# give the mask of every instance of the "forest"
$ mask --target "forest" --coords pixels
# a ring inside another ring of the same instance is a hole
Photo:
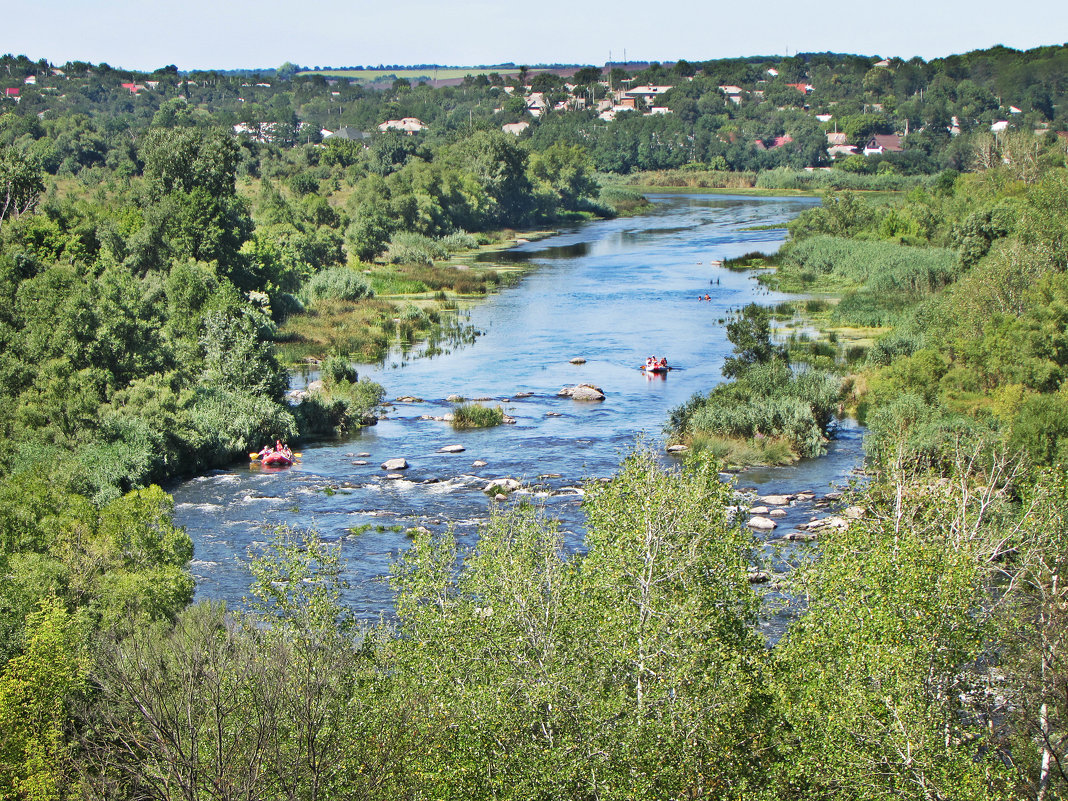
[[[1068,667],[1064,662],[1068,513],[1068,46],[1022,52],[999,47],[925,62],[828,53],[603,69],[476,76],[441,88],[400,80],[368,86],[286,68],[267,74],[122,70],[100,65],[0,57],[0,383],[7,401],[0,412],[0,624],[0,799],[225,799],[416,798],[1054,799],[1068,796]],[[829,334],[822,341],[773,341],[769,320],[780,309],[744,308],[727,326],[734,348],[721,385],[671,413],[668,435],[692,445],[686,467],[666,470],[648,444],[637,443],[611,480],[588,487],[586,551],[568,553],[553,520],[524,505],[496,512],[472,550],[446,532],[418,534],[391,574],[396,615],[373,626],[357,625],[339,600],[343,581],[338,549],[312,532],[277,529],[253,559],[252,598],[242,610],[193,601],[192,547],[160,482],[230,464],[264,438],[322,438],[371,421],[384,392],[351,366],[452,324],[457,302],[492,290],[500,276],[447,269],[450,254],[513,241],[516,232],[640,209],[632,178],[652,182],[823,191],[823,203],[795,219],[779,254],[750,254],[764,281],[810,298],[799,303]],[[769,644],[755,628],[763,597],[750,580],[757,550],[720,470],[740,443],[794,458],[821,453],[832,417],[847,408],[867,425],[867,477],[844,501],[861,510],[845,527],[826,529],[779,579],[800,608],[781,641]],[[295,402],[287,398],[288,353],[321,360],[324,388]],[[902,150],[832,158],[827,147],[840,131],[851,145],[898,133]],[[655,98],[603,120],[596,107],[638,85],[673,87]],[[314,331],[352,321],[347,339],[316,340]],[[379,129],[415,117],[426,130]],[[501,126],[530,122],[518,136]]]

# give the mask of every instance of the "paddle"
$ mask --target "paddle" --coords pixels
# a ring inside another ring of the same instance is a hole
[[[255,461],[259,459],[260,455],[259,451],[254,453],[249,453],[250,460]]]

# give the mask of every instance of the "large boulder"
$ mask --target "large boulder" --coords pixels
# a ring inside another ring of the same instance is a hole
[[[774,521],[767,517],[757,515],[752,517],[747,521],[747,525],[754,530],[765,531],[770,531],[775,529],[778,524]]]
[[[489,494],[511,493],[521,488],[521,484],[518,480],[511,478],[499,478],[488,482],[483,491]]]
[[[394,458],[387,460],[381,464],[381,469],[388,471],[394,471],[407,469],[409,466],[405,458]]]
[[[793,496],[785,494],[779,495],[766,495],[760,497],[760,501],[767,505],[782,506],[790,505],[789,504],[793,497]]]
[[[562,388],[556,395],[563,397],[569,397],[576,401],[601,401],[605,399],[605,395],[602,389],[591,384],[580,384],[575,386]]]

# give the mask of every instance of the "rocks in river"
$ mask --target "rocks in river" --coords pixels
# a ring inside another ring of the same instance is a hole
[[[786,510],[779,508],[770,511],[767,515],[771,518],[778,518],[785,517],[787,514]]]
[[[516,424],[516,419],[506,414],[504,414],[502,420],[504,424],[512,425]]]
[[[680,444],[668,445],[665,451],[670,454],[683,453],[689,450],[688,446]]]
[[[587,360],[581,357],[573,357],[568,361],[572,364],[576,365],[580,365],[585,364]]]
[[[366,458],[371,456],[372,455],[368,452],[360,452],[355,454],[356,459],[357,458]]]
[[[798,542],[807,542],[814,541],[818,538],[818,534],[797,531],[786,534],[783,538],[784,540]]]
[[[488,494],[511,493],[523,487],[518,480],[511,478],[501,478],[489,481],[483,491]]]
[[[413,540],[417,536],[428,536],[432,533],[426,526],[417,526],[415,527],[409,528],[405,531],[405,535]]]
[[[846,508],[841,511],[841,516],[847,519],[854,520],[862,518],[866,514],[866,509],[863,507],[854,505]]]
[[[381,469],[388,471],[394,471],[407,469],[409,466],[405,458],[393,458],[387,460],[381,464]]]
[[[768,506],[755,506],[750,508],[750,514],[755,515],[767,515],[769,511]]]
[[[368,460],[355,460],[350,463],[354,466],[364,466],[368,464]]]
[[[763,531],[770,531],[775,529],[779,525],[769,518],[758,515],[752,517],[747,521],[747,525],[754,530]]]
[[[545,413],[546,418],[547,417],[560,417],[564,416],[561,413],[555,412],[550,411]]]
[[[758,499],[764,504],[776,506],[784,506],[789,505],[794,496],[786,494],[763,495]]]
[[[496,493],[493,499],[498,502],[507,500],[507,495],[500,493]]]
[[[394,403],[422,403],[424,399],[414,396],[405,395],[407,396],[402,396],[395,399]]]
[[[455,394],[451,394],[445,399],[451,403],[459,403],[464,401],[465,397],[461,395]]]
[[[403,479],[404,475],[402,473],[393,472],[386,474],[385,479],[394,480]]]
[[[529,398],[533,396],[533,393],[529,392],[518,392],[512,398],[516,400]]]
[[[323,380],[316,380],[309,383],[306,389],[308,393],[319,393],[324,391],[325,387]]]
[[[453,444],[451,445],[447,445],[439,448],[438,452],[443,453],[459,453],[465,451],[465,446],[458,444]]]
[[[557,396],[564,397],[569,397],[576,401],[601,401],[605,399],[605,395],[602,389],[592,384],[579,384],[575,386],[564,386],[557,394]]]
[[[485,467],[488,463],[483,460],[476,460],[472,463],[472,467],[477,468]]]

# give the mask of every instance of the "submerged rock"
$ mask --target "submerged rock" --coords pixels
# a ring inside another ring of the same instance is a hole
[[[466,450],[464,446],[459,444],[451,444],[438,449],[438,452],[443,453],[458,453],[462,452]]]

